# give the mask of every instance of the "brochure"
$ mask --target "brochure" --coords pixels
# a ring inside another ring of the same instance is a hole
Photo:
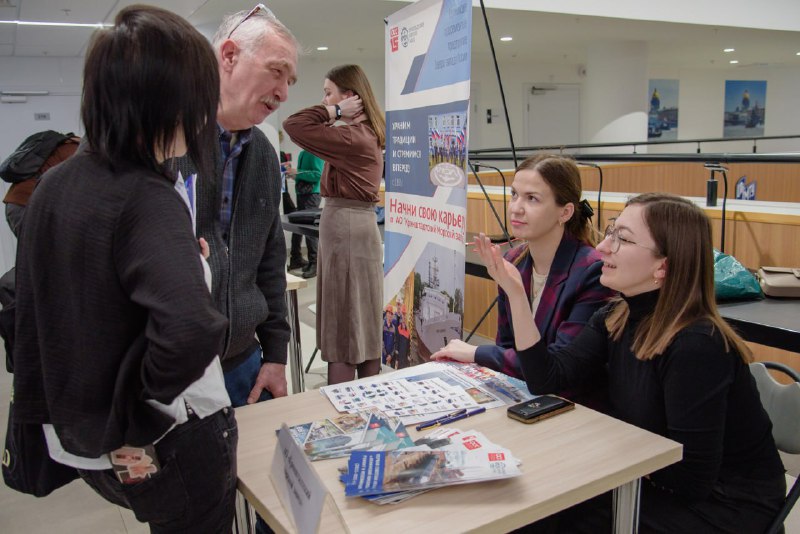
[[[511,452],[489,441],[482,433],[472,430],[467,432],[451,427],[440,427],[415,441],[415,448],[405,450],[430,450],[434,449],[470,451],[480,449],[502,450],[512,457]],[[365,496],[363,498],[375,504],[383,505],[400,503],[410,498],[430,490],[429,488],[420,490],[410,490]],[[342,472],[341,481],[346,484],[347,467],[343,467],[340,471]],[[522,463],[515,458],[517,465]]]
[[[354,496],[375,495],[402,490],[416,490],[513,477],[521,474],[516,461],[506,450],[476,450],[472,451],[456,450],[410,450],[406,449],[393,451],[353,451],[348,461],[348,470],[345,486],[345,496]]]
[[[290,427],[289,431],[293,438],[303,449],[311,461],[349,456],[351,450],[392,450],[414,445],[405,427],[399,418],[388,416],[378,411],[358,413],[350,413]]]

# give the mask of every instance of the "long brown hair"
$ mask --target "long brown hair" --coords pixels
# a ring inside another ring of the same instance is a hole
[[[515,174],[525,170],[532,170],[537,172],[552,190],[557,205],[562,206],[572,204],[574,208],[572,216],[564,225],[565,231],[575,238],[591,246],[595,246],[598,242],[597,235],[593,228],[589,214],[582,209],[581,201],[582,185],[580,172],[574,160],[570,158],[553,154],[542,154],[526,158],[515,170]]]
[[[711,223],[705,213],[692,202],[676,195],[664,193],[645,193],[629,199],[625,206],[637,205],[643,207],[643,218],[660,253],[667,260],[667,272],[653,313],[642,321],[635,332],[632,350],[639,360],[649,360],[664,352],[681,329],[701,319],[711,322],[722,334],[726,351],[735,350],[746,363],[752,362],[752,353],[745,343],[721,317],[716,306],[714,287],[714,274]],[[606,320],[606,325],[612,339],[618,340],[621,336],[628,319],[629,311],[627,303],[619,299]]]
[[[378,138],[379,145],[382,149],[385,145],[385,132],[386,126],[384,114],[377,101],[364,71],[357,65],[343,65],[332,68],[325,77],[336,85],[340,92],[350,91],[361,98],[368,124],[373,130]]]

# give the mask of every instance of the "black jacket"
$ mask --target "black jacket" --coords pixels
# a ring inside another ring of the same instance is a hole
[[[193,235],[189,213],[168,177],[146,170],[119,166],[113,171],[89,154],[83,152],[45,174],[30,201],[20,237],[17,260],[17,302],[14,385],[16,414],[21,422],[53,424],[66,451],[91,458],[126,444],[137,445],[151,442],[169,428],[173,421],[144,402],[148,398],[167,404],[204,373],[205,368],[222,349],[227,320],[215,310],[204,281],[197,241]]]

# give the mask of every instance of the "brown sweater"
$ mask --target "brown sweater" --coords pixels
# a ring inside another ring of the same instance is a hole
[[[325,106],[316,105],[297,112],[284,121],[283,128],[294,142],[302,148],[324,160],[326,164],[321,179],[321,193],[323,197],[335,197],[375,203],[379,200],[378,193],[383,171],[383,155],[375,133],[367,123],[333,126],[329,125],[329,116]]]

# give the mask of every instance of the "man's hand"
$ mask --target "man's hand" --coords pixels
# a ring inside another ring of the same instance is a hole
[[[285,396],[288,394],[285,373],[285,364],[271,363],[267,362],[262,364],[261,368],[256,379],[255,385],[247,399],[247,403],[250,404],[256,403],[264,389],[268,390],[274,398]]]

